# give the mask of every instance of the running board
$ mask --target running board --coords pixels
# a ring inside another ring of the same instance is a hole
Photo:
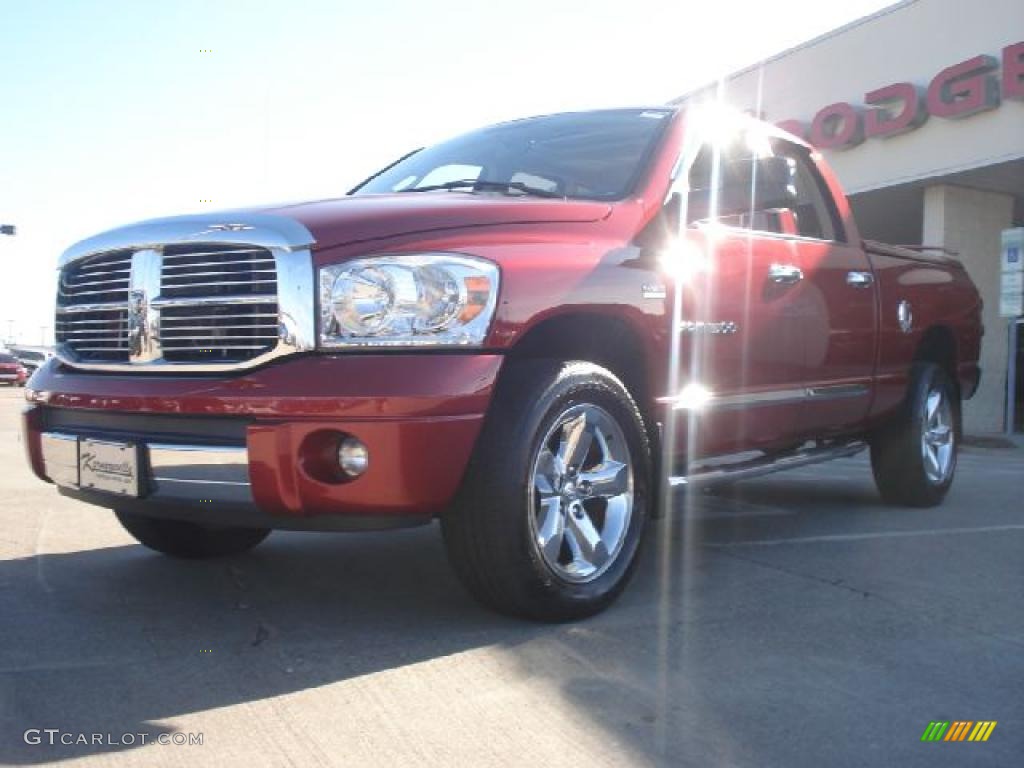
[[[808,448],[773,458],[762,457],[727,465],[714,465],[687,475],[670,476],[669,483],[673,487],[685,486],[692,487],[748,479],[776,472],[815,464],[856,455],[867,447],[866,443],[858,441],[839,445]]]

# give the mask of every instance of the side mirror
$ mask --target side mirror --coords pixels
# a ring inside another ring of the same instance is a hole
[[[679,229],[682,212],[682,205],[683,199],[681,193],[677,192],[673,192],[664,206],[662,211],[666,228],[669,233],[676,233]]]

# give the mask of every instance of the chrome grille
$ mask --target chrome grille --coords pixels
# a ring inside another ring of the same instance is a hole
[[[58,292],[58,306],[72,306],[112,302],[127,302],[132,254],[132,250],[120,250],[90,257],[74,263],[65,268],[61,275]]]
[[[238,211],[225,214],[199,214],[156,219],[104,232],[74,245],[61,256],[56,325],[58,343],[55,356],[62,364],[88,371],[190,373],[249,369],[286,355],[315,350],[315,273],[311,250],[316,241],[306,227],[289,216]]]
[[[127,362],[129,357],[128,318],[127,308],[120,309],[104,309],[88,311],[74,311],[58,312],[55,331],[56,341],[68,345],[85,360],[102,361]]]
[[[159,337],[164,359],[170,362],[213,362],[226,363],[246,360],[273,349],[278,340],[277,317],[277,277],[273,254],[266,248],[221,244],[168,246],[164,247],[160,297],[173,303],[162,308]],[[181,303],[190,299],[198,300],[196,304]],[[260,303],[250,303],[261,298]]]
[[[226,296],[263,294],[276,295],[277,288],[275,263],[272,254],[266,249],[223,245],[189,246],[170,246],[164,249],[161,296],[167,298]]]
[[[145,302],[160,314],[151,333],[163,363],[240,363],[273,350],[279,342],[276,263],[273,253],[266,248],[234,244],[190,243],[169,245],[156,249],[126,249],[87,257],[67,265],[60,275],[55,338],[85,361],[131,363],[137,330],[143,321],[133,322],[132,312],[141,286],[132,282],[133,256],[141,276],[141,254],[159,252],[159,296],[147,295]]]
[[[247,359],[273,348],[278,339],[278,321],[277,304],[271,301],[263,303],[164,307],[161,313],[160,340],[164,358],[171,362],[228,362]]]
[[[127,301],[129,288],[132,250],[124,249],[91,256],[71,264],[61,272],[58,287],[55,338],[58,343],[64,343],[80,354],[83,359],[92,361],[127,362],[129,354]]]

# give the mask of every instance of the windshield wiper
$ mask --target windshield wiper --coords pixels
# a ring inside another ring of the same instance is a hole
[[[564,198],[564,196],[555,192],[531,186],[522,182],[509,181],[505,182],[474,179],[461,179],[447,182],[440,184],[409,188],[401,191],[406,192],[425,192],[429,191],[463,189],[480,190],[518,191],[526,195],[548,198]]]

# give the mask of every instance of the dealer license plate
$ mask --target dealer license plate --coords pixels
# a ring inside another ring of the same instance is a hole
[[[81,488],[101,491],[125,496],[136,497],[140,496],[138,448],[135,444],[103,441],[81,438],[79,445],[79,484]]]

